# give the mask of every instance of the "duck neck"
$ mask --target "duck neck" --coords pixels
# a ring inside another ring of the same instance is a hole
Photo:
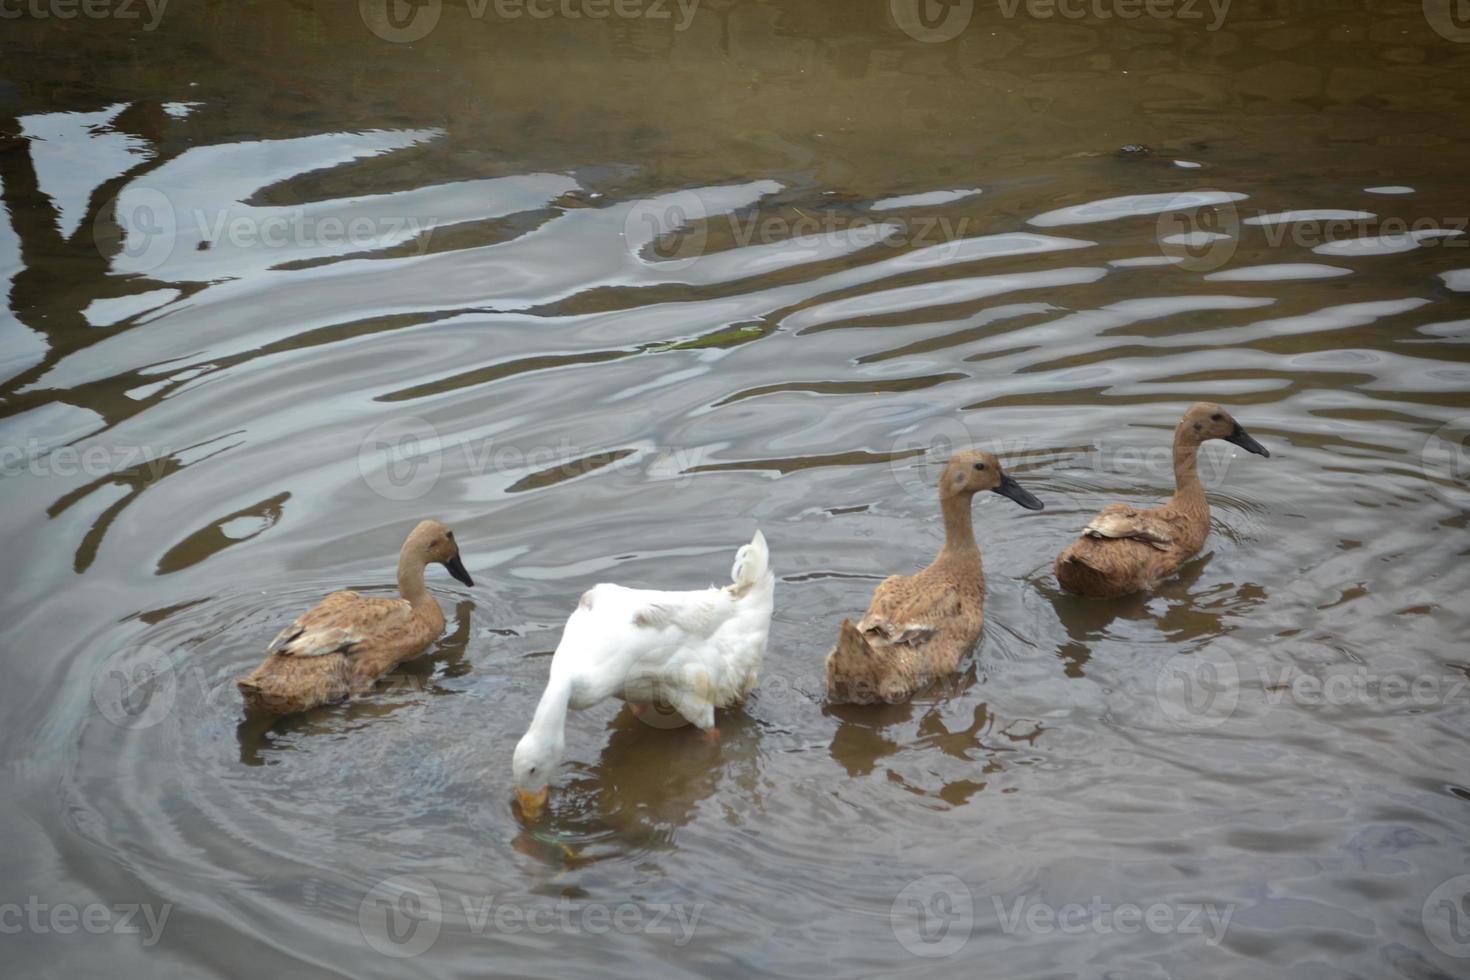
[[[1207,506],[1205,495],[1198,474],[1198,465],[1199,443],[1188,436],[1181,430],[1175,433],[1173,452],[1173,463],[1176,488],[1173,503],[1179,506],[1194,509]]]
[[[397,582],[401,597],[410,603],[415,612],[430,620],[438,619],[442,629],[443,623],[443,614],[437,602],[428,591],[425,582],[425,564],[411,555],[406,546],[399,558],[397,573]]]
[[[971,509],[973,495],[967,491],[941,496],[941,509],[946,529],[946,541],[939,558],[955,561],[979,560],[979,552],[973,532]]]
[[[569,681],[553,674],[537,706],[527,735],[536,735],[550,742],[555,742],[562,738],[570,700],[571,686]]]

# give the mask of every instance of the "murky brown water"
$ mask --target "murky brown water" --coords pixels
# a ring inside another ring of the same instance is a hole
[[[1450,977],[1470,970],[1470,773],[1466,633],[1470,303],[1470,43],[1438,3],[1243,3],[1196,17],[1077,19],[983,6],[953,39],[924,44],[897,27],[886,3],[711,1],[639,17],[510,16],[520,7],[447,5],[421,41],[382,41],[349,4],[182,4],[136,18],[7,18],[0,36],[0,258],[4,564],[3,791],[0,914],[7,974],[644,976]],[[751,704],[721,717],[722,745],[647,727],[612,703],[573,718],[550,816],[529,829],[510,810],[509,761],[574,598],[600,579],[678,589],[718,580],[757,523],[770,538],[779,579],[771,653]],[[976,503],[990,590],[986,638],[954,683],[902,707],[833,710],[822,702],[822,661],[843,614],[862,609],[880,576],[922,566],[942,538],[931,486],[943,447],[966,441],[1000,451],[1048,510],[1032,515],[996,497]],[[232,685],[282,624],[333,587],[386,588],[406,529],[430,514],[455,526],[477,588],[432,576],[452,623],[435,651],[397,671],[376,698],[273,724],[246,718]],[[1100,503],[1168,493],[1167,433],[1187,402],[1223,401],[1274,454],[1206,453],[1215,530],[1203,555],[1153,596],[1099,605],[1059,595],[1050,561]],[[392,37],[429,22],[369,19]],[[906,20],[923,37],[956,22]]]

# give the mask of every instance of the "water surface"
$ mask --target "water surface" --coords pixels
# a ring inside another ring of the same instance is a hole
[[[349,4],[179,4],[148,30],[126,18],[8,21],[0,96],[0,418],[4,612],[4,902],[168,909],[160,935],[29,926],[5,938],[9,969],[28,975],[496,975],[1450,977],[1466,970],[1449,916],[1470,872],[1465,554],[1470,400],[1467,202],[1470,47],[1434,31],[1420,3],[1234,4],[1223,21],[1042,18],[985,7],[951,41],[916,41],[878,3],[706,1],[690,18],[509,18],[450,4],[421,40],[383,41]],[[722,714],[720,744],[642,724],[613,702],[573,717],[549,816],[527,826],[510,807],[509,762],[575,597],[600,580],[685,589],[724,579],[734,550],[759,525],[773,546],[778,606],[762,684],[745,709]],[[906,705],[861,709],[826,706],[821,665],[843,614],[860,612],[883,575],[922,567],[943,540],[932,487],[949,446],[993,449],[1048,509],[1036,515],[989,495],[974,508],[989,581],[986,636],[954,680]],[[332,588],[390,591],[397,545],[423,515],[454,526],[477,587],[429,573],[451,624],[433,650],[388,677],[376,697],[277,722],[246,716],[233,686],[281,626]],[[1154,502],[1170,492],[1168,434],[1184,407],[1201,397],[1226,403],[1273,457],[1212,445],[1202,461],[1214,528],[1203,554],[1151,596],[1092,604],[1059,593],[1050,562],[1102,502]],[[1121,906],[1156,911],[1159,927],[1117,928]]]

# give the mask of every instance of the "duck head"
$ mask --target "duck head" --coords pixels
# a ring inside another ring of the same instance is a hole
[[[549,795],[549,781],[560,763],[564,749],[564,738],[560,729],[552,731],[533,722],[532,726],[519,741],[513,755],[512,770],[516,796],[523,814],[527,819],[535,819],[545,806]]]
[[[946,466],[940,480],[941,499],[963,494],[969,495],[986,490],[1002,495],[1031,510],[1042,510],[1044,505],[1004,472],[997,457],[990,453],[977,450],[963,450],[953,455]]]
[[[444,524],[436,520],[424,520],[417,525],[405,543],[403,551],[404,555],[425,566],[432,563],[442,564],[455,579],[468,586],[473,586],[473,580],[462,563],[458,547],[452,531]]]
[[[1244,430],[1242,426],[1219,404],[1201,402],[1193,405],[1187,410],[1176,431],[1189,441],[1198,444],[1210,439],[1223,439],[1251,453],[1269,458],[1270,453]]]

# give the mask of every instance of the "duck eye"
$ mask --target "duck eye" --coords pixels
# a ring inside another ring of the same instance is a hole
[[[1211,415],[1211,420],[1217,422],[1222,421],[1222,414],[1216,413]]]
[[[446,538],[451,541],[455,540],[454,539],[454,535],[452,531],[446,531]]]
[[[982,462],[978,462],[974,464],[974,469],[978,471],[982,471],[986,469],[986,464]]]

